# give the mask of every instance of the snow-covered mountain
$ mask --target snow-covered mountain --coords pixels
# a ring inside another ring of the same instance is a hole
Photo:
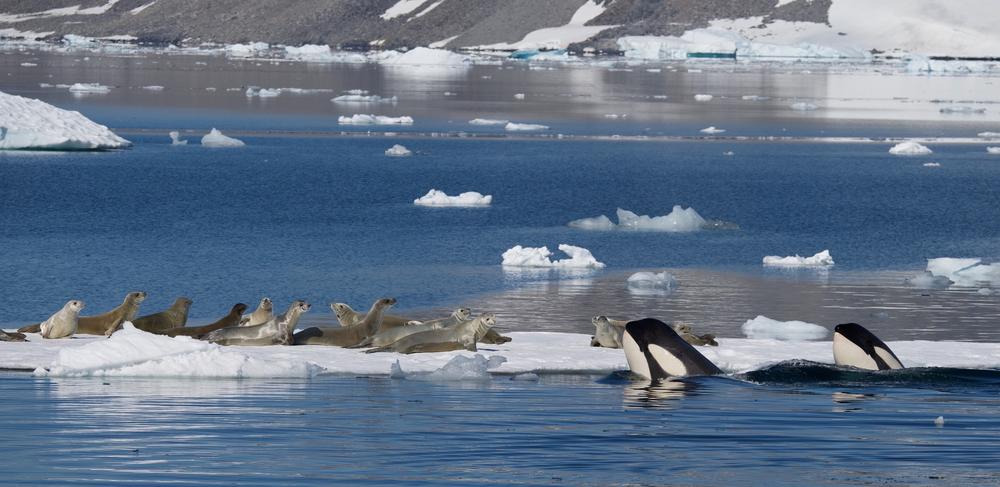
[[[459,0],[172,0],[0,0],[0,36],[57,39],[67,34],[95,37],[119,36],[140,41],[177,44],[262,42],[288,45],[319,44],[358,49],[427,46],[453,49],[474,48],[522,49],[529,48],[594,48],[606,51],[624,51],[640,57],[673,57],[700,53],[803,54],[850,56],[873,51],[921,53],[934,56],[1000,57],[1000,38],[993,27],[1000,15],[1000,2],[989,0]]]

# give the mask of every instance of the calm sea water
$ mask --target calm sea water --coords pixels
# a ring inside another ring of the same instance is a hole
[[[998,452],[1000,371],[910,371],[907,375],[845,374],[798,366],[753,377],[754,382],[724,378],[698,378],[652,386],[616,376],[544,376],[536,383],[498,377],[485,382],[438,383],[382,378],[323,377],[310,381],[37,380],[23,375],[0,375],[1,405],[0,442],[7,466],[1,483],[12,485],[76,484],[269,485],[487,485],[998,485]],[[935,426],[937,416],[944,416],[944,426]]]

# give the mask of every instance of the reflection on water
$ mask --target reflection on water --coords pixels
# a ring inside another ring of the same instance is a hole
[[[623,390],[624,406],[628,408],[639,408],[652,407],[673,409],[679,407],[675,402],[683,399],[697,390],[698,386],[696,382],[675,378],[656,381],[633,381],[625,386]]]

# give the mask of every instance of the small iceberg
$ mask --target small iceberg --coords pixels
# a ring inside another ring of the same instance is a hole
[[[165,90],[164,89],[164,87],[160,85],[146,85],[148,86],[143,86],[142,89],[149,91],[153,91],[157,92]]]
[[[797,102],[790,105],[790,109],[798,111],[813,111],[818,108],[816,104],[805,102]]]
[[[712,126],[701,129],[699,132],[706,134],[717,134],[726,132],[726,130],[724,129],[717,128],[713,126]]]
[[[350,94],[344,94],[331,99],[332,102],[346,104],[365,104],[388,103],[396,104],[398,100],[396,96],[384,98],[378,95]]]
[[[117,135],[105,126],[96,123],[76,111],[67,111],[41,101],[0,92],[0,150],[99,150],[124,148],[130,146],[131,142]]]
[[[949,287],[955,282],[944,276],[934,276],[930,271],[925,271],[919,275],[906,279],[904,282],[909,285],[923,289],[944,289]]]
[[[527,96],[523,93],[515,93],[513,97],[517,100],[524,100],[526,97]]]
[[[472,191],[462,193],[456,196],[450,196],[443,192],[432,188],[428,193],[421,197],[413,201],[415,205],[423,206],[444,207],[482,207],[489,206],[492,201],[492,195],[484,195],[478,192]]]
[[[214,127],[209,133],[202,137],[201,142],[202,146],[217,148],[228,148],[241,147],[245,146],[245,143],[238,139],[226,136]]]
[[[999,155],[1000,155],[1000,147],[987,147],[986,150],[988,154]]]
[[[709,94],[694,94],[694,99],[699,102],[706,102],[711,101],[714,97],[713,95]]]
[[[105,94],[110,93],[111,87],[97,83],[75,83],[68,88],[70,92],[84,94]]]
[[[546,247],[523,247],[519,245],[509,249],[502,254],[502,265],[510,267],[562,268],[588,268],[597,269],[604,268],[605,264],[596,260],[590,251],[584,248],[565,244],[559,244],[558,249],[570,257],[554,261],[550,259],[552,252]]]
[[[981,132],[977,134],[978,137],[983,138],[1000,138],[1000,132],[995,132],[988,131],[984,132]]]
[[[627,289],[631,292],[638,292],[638,294],[646,294],[650,293],[661,294],[667,294],[677,288],[677,279],[671,274],[665,271],[660,273],[648,272],[638,272],[631,275],[626,282]]]
[[[413,118],[406,116],[394,117],[360,114],[356,114],[350,117],[342,116],[338,117],[338,123],[344,125],[412,125],[414,122]]]
[[[1000,263],[984,264],[980,258],[953,258],[945,257],[928,259],[926,270],[933,276],[942,276],[952,281],[955,285],[965,287],[978,287],[982,284],[989,284],[996,285],[1000,284]]]
[[[384,151],[386,156],[397,157],[404,157],[411,156],[412,152],[404,146],[399,144],[395,144],[390,148]]]
[[[709,222],[705,219],[692,208],[685,209],[679,205],[675,205],[670,213],[662,216],[652,217],[645,215],[638,215],[631,211],[618,208],[616,212],[618,223],[613,223],[606,215],[569,221],[568,226],[581,229],[606,231],[613,230],[628,230],[678,232],[691,232],[703,229]]]
[[[825,327],[818,325],[801,321],[788,321],[784,322],[771,319],[759,314],[756,318],[747,321],[742,325],[741,330],[747,338],[756,339],[769,339],[785,341],[798,341],[821,340],[828,336],[829,332]]]
[[[504,126],[505,130],[510,131],[527,131],[548,130],[549,126],[537,124],[519,123],[509,122]]]
[[[900,143],[899,143],[889,149],[889,153],[895,155],[927,155],[933,153],[931,149],[915,141],[905,141]]]
[[[188,141],[180,139],[180,135],[178,131],[172,131],[168,134],[171,140],[171,145],[187,145]]]
[[[934,162],[928,162],[921,165],[924,167],[929,167],[934,168],[939,167],[942,165],[940,163]]]
[[[765,256],[763,259],[763,265],[768,266],[799,267],[809,267],[834,266],[834,261],[828,250],[824,250],[810,257],[802,257],[798,255],[782,257],[778,256]]]
[[[509,123],[509,120],[490,119],[476,118],[469,121],[468,123],[472,125],[490,126],[493,125],[505,125]]]
[[[281,89],[277,88],[272,89],[256,87],[248,87],[244,94],[248,98],[258,97],[261,98],[272,98],[280,96],[282,91]]]
[[[436,66],[459,67],[469,66],[472,62],[472,57],[465,55],[456,53],[452,51],[444,49],[438,49],[423,47],[417,47],[399,55],[388,57],[380,61],[382,64],[390,66]]]

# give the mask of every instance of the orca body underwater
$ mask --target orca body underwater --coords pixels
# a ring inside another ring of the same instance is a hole
[[[833,352],[836,365],[841,366],[848,366],[870,370],[888,370],[905,368],[901,362],[885,343],[861,325],[854,323],[836,325],[833,338]]]
[[[654,380],[675,376],[714,375],[723,373],[720,369],[676,333],[672,327],[656,319],[648,318],[627,323],[622,338],[622,344],[629,367],[633,373]]]

